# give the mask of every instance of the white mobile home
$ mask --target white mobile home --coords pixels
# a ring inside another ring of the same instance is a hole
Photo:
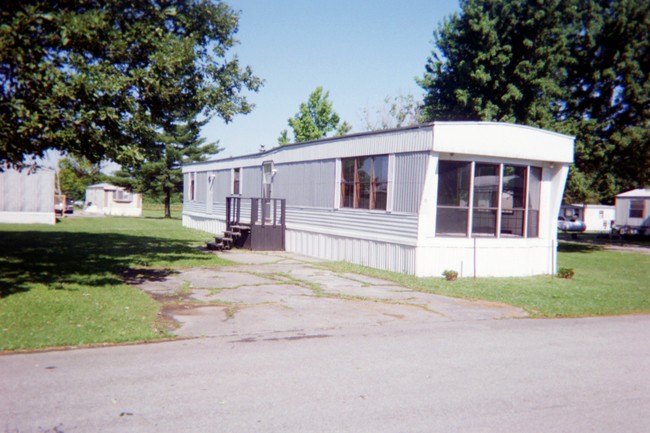
[[[5,168],[0,174],[0,223],[39,224],[56,224],[56,219],[54,207],[55,186],[55,171],[48,169],[27,169],[20,171],[13,169]]]
[[[615,203],[616,211],[615,228],[625,233],[632,233],[637,232],[643,234],[650,234],[650,189],[636,189],[616,195]]]
[[[241,218],[255,225],[257,210],[245,209],[247,196],[286,200],[286,233],[283,240],[286,250],[327,259],[347,261],[361,265],[422,276],[440,276],[444,270],[455,270],[462,276],[517,276],[554,273],[556,269],[557,219],[569,167],[573,160],[573,137],[521,125],[487,122],[435,122],[414,127],[358,134],[284,146],[256,154],[191,164],[183,167],[184,181],[183,225],[217,234],[227,229],[232,209],[225,209],[230,195],[240,196],[243,204]]]
[[[95,213],[113,216],[142,216],[142,195],[138,193],[133,193],[125,188],[105,183],[88,186],[86,190],[84,208],[87,213]]]

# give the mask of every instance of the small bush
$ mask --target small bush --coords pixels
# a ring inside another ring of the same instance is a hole
[[[453,281],[457,279],[458,277],[458,272],[453,270],[445,270],[442,274],[445,278],[445,279],[449,281]]]
[[[573,268],[569,268],[563,267],[564,268],[559,268],[558,273],[557,272],[558,277],[566,279],[571,279],[575,274],[575,272]]]

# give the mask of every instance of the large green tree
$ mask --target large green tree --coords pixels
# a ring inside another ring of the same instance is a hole
[[[648,169],[650,162],[648,129],[650,116],[648,97],[650,93],[648,44],[650,40],[649,27],[650,0],[462,0],[460,13],[447,18],[434,33],[435,49],[427,62],[425,76],[418,82],[426,90],[425,109],[428,120],[489,120],[521,123],[576,135],[576,162],[569,179],[566,198],[570,201],[611,201],[619,191],[650,184]]]
[[[164,214],[165,218],[171,218],[171,207],[172,195],[182,193],[183,179],[181,168],[182,164],[203,161],[210,155],[217,154],[220,150],[215,143],[205,143],[205,139],[200,136],[201,127],[205,125],[207,118],[199,122],[194,115],[188,119],[181,119],[167,131],[162,131],[157,135],[156,146],[150,149],[145,161],[132,167],[126,166],[116,173],[115,182],[124,186],[128,186],[136,191],[144,193],[151,197],[161,198],[164,204]]]
[[[341,122],[340,116],[333,109],[332,103],[329,99],[329,92],[323,92],[323,88],[319,86],[310,94],[307,102],[300,104],[299,111],[295,114],[293,118],[288,119],[288,124],[292,128],[294,137],[294,142],[302,142],[320,139],[326,137],[331,131],[337,136],[344,135],[351,130],[351,126],[345,121]],[[279,145],[287,145],[290,141],[287,130],[283,130],[278,140]]]
[[[102,181],[105,177],[101,172],[101,167],[100,163],[92,163],[85,158],[81,157],[67,156],[59,160],[57,173],[58,177],[58,186],[61,192],[74,201],[83,201],[85,197],[85,192],[88,186]]]
[[[41,156],[49,148],[86,157],[93,163],[105,158],[128,164],[143,160],[149,148],[157,146],[157,135],[161,128],[169,129],[178,118],[200,111],[205,116],[218,115],[228,122],[238,113],[247,113],[252,109],[243,92],[256,91],[262,83],[248,67],[242,67],[236,58],[227,54],[236,42],[234,36],[238,29],[238,16],[227,4],[206,0],[72,0],[51,1],[29,0],[5,0],[0,11],[0,162],[20,164],[26,156]]]

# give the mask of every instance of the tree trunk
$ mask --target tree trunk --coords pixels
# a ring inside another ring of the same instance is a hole
[[[164,188],[164,218],[171,218],[171,189],[169,188]]]

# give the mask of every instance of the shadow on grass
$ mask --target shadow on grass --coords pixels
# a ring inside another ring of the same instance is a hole
[[[159,262],[172,262],[182,260],[210,261],[211,257],[203,253],[193,246],[191,241],[165,239],[143,236],[134,236],[110,233],[104,234],[74,232],[14,231],[0,231],[0,297],[26,291],[35,283],[47,284],[51,289],[74,290],[74,285],[94,286],[117,285],[134,278],[134,268],[146,267]],[[139,274],[144,277],[163,278],[170,271],[156,270]]]
[[[583,243],[560,241],[558,244],[558,252],[569,253],[585,253],[603,250],[604,249],[602,246],[598,245]]]

